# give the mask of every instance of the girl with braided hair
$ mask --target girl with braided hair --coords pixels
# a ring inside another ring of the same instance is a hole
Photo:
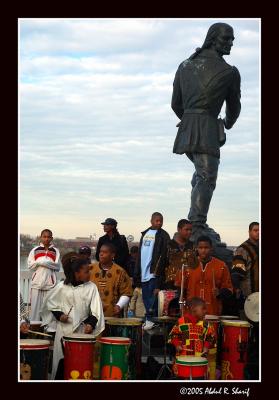
[[[54,345],[53,361],[51,379],[62,379],[56,374],[59,361],[64,358],[61,343],[61,337],[76,333],[88,333],[97,336],[105,329],[103,310],[101,300],[96,285],[89,281],[89,266],[88,261],[79,257],[76,253],[72,252],[65,255],[62,260],[62,263],[66,279],[57,284],[55,288],[51,290],[45,299],[42,309],[42,325],[48,325],[52,320],[57,320],[57,327]]]

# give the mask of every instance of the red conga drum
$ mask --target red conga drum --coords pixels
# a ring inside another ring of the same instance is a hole
[[[176,361],[173,367],[175,375],[179,378],[187,380],[207,380],[208,363],[207,359],[203,357],[185,356],[177,356]]]
[[[74,334],[63,337],[64,347],[64,379],[67,380],[77,379],[80,380],[93,380],[94,353],[94,345],[96,341],[95,337],[90,334],[74,333]]]
[[[221,366],[222,372],[221,376],[222,380],[244,380],[244,368],[247,361],[247,350],[249,335],[250,325],[247,321],[235,320],[223,320],[221,323],[223,327],[222,338],[221,361]]]

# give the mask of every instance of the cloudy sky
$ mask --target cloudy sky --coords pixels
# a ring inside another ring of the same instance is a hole
[[[178,120],[170,106],[174,75],[179,64],[193,53],[194,49],[202,44],[209,26],[219,20],[117,19],[21,19],[19,23],[20,43],[19,49],[20,151],[20,232],[35,235],[43,228],[50,227],[56,236],[69,238],[97,233],[97,237],[102,234],[101,222],[108,216],[118,219],[121,233],[134,235],[138,240],[140,231],[147,227],[152,211],[161,211],[165,218],[164,228],[173,236],[177,221],[188,216],[193,165],[185,156],[172,153]],[[238,67],[242,78],[242,113],[236,124],[227,134],[227,144],[222,148],[219,175],[207,221],[229,245],[236,245],[247,237],[247,224],[259,218],[259,41],[259,20],[225,20],[235,29],[235,39],[231,54],[225,58],[229,63]]]

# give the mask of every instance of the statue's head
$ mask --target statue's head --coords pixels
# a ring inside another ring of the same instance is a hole
[[[229,55],[233,45],[234,35],[233,28],[229,25],[225,23],[214,23],[209,29],[206,36],[205,41],[202,47],[203,49],[205,48],[209,49],[210,48],[214,49],[221,55]]]

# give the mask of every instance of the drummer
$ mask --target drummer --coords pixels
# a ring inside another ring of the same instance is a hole
[[[184,279],[184,298],[189,299],[193,297],[201,297],[206,303],[207,314],[216,315],[222,315],[222,301],[223,301],[233,296],[233,289],[229,271],[228,268],[224,262],[212,256],[213,248],[211,239],[206,236],[200,236],[197,241],[197,249],[199,264],[195,269],[188,268],[185,272]],[[180,289],[181,283],[181,271],[180,269],[176,275],[175,285]]]
[[[48,293],[43,304],[42,311],[42,325],[47,325],[55,318],[57,321],[57,328],[54,345],[52,372],[52,379],[63,379],[63,353],[61,343],[61,337],[74,333],[82,333],[93,334],[97,336],[104,330],[105,326],[102,306],[99,294],[96,285],[89,281],[89,265],[87,261],[79,258],[77,254],[72,252],[62,258],[62,263],[66,279],[58,283],[55,288]]]
[[[198,357],[206,355],[209,349],[215,347],[216,339],[214,332],[214,328],[204,320],[206,313],[206,305],[204,300],[198,297],[194,297],[187,301],[184,315],[180,317],[177,324],[172,329],[169,335],[169,343],[175,346],[176,350],[176,355],[185,355],[198,356]]]
[[[174,283],[176,274],[179,268],[181,268],[183,253],[188,250],[193,250],[193,243],[190,239],[192,232],[192,226],[191,222],[185,219],[178,220],[177,231],[173,238],[168,245],[168,266],[165,272],[165,289],[176,289]]]
[[[90,265],[90,280],[97,285],[102,302],[105,317],[121,317],[123,308],[127,306],[133,293],[131,280],[126,271],[114,262],[114,259],[116,252],[115,246],[109,242],[101,246],[99,256],[99,262]]]
[[[234,255],[231,275],[233,284],[238,302],[238,306],[241,317],[244,317],[243,309],[245,300],[251,293],[259,291],[259,222],[252,222],[249,226],[249,238],[236,249]]]

